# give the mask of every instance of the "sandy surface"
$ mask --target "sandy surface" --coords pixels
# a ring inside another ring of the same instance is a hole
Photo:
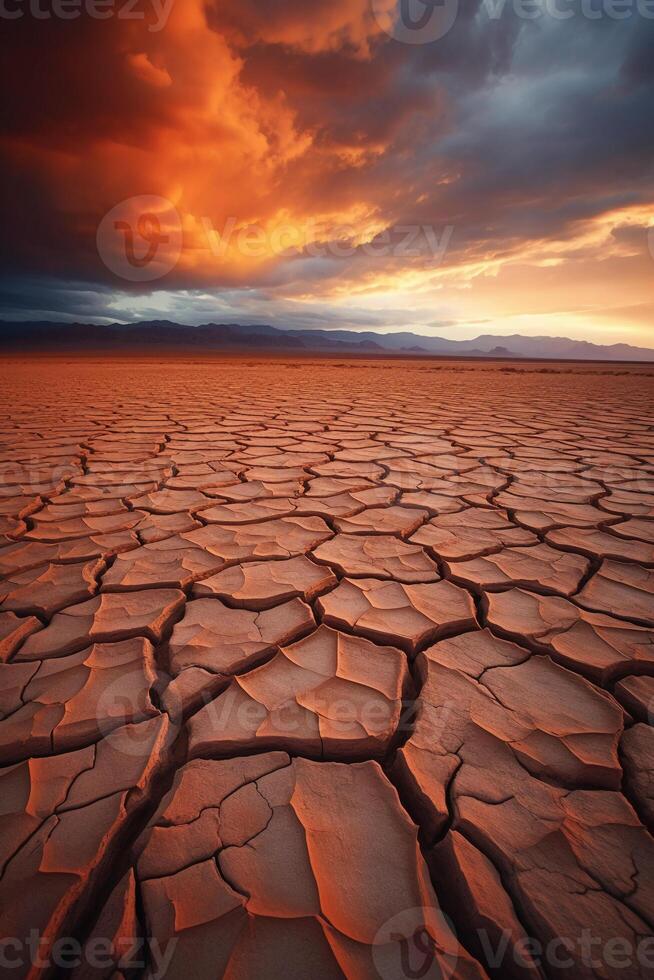
[[[654,907],[654,373],[651,366],[511,362],[154,358],[102,360],[68,357],[0,362],[0,908],[12,977],[48,976],[72,965],[74,977],[264,980],[271,978],[630,978],[652,976]]]

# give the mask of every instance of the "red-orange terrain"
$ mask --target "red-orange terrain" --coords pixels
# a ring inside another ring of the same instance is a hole
[[[0,976],[270,980],[329,978],[545,978],[630,980],[654,975],[654,383],[645,367],[389,361],[188,360],[6,360],[0,367]]]

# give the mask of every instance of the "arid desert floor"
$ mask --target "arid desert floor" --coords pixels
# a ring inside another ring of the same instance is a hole
[[[0,976],[200,980],[471,978],[642,978],[654,976],[654,417],[654,366],[484,362],[61,357],[0,363],[0,777]]]

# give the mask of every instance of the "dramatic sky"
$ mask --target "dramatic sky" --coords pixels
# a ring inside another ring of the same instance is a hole
[[[444,0],[453,26],[440,22],[435,40],[400,25],[394,0],[134,0],[103,0],[101,20],[88,0],[67,0],[4,0],[0,68],[6,101],[1,141],[3,199],[0,315],[6,319],[130,320],[163,316],[183,322],[262,322],[294,327],[406,328],[460,339],[491,332],[555,335],[654,346],[654,210],[654,2],[648,0]],[[432,9],[412,0],[410,12],[431,26]]]

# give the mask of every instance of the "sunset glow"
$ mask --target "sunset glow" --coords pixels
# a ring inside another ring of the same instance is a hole
[[[652,343],[654,263],[648,231],[654,220],[654,179],[652,175],[651,71],[643,60],[654,22],[634,16],[624,20],[540,17],[527,21],[508,5],[493,17],[485,4],[463,6],[450,32],[429,44],[407,44],[389,36],[393,0],[238,1],[206,4],[198,0],[141,1],[138,18],[14,19],[3,67],[5,86],[15,92],[2,142],[6,185],[12,187],[3,220],[3,315],[10,319],[124,320],[168,314],[186,322],[269,322],[277,326],[411,329],[461,339],[483,332],[561,335],[603,342]],[[136,211],[143,196],[164,198],[178,216],[181,244],[169,270],[164,243],[158,256],[163,273],[147,282],[127,281],[99,253],[96,236],[103,217],[123,202]]]

